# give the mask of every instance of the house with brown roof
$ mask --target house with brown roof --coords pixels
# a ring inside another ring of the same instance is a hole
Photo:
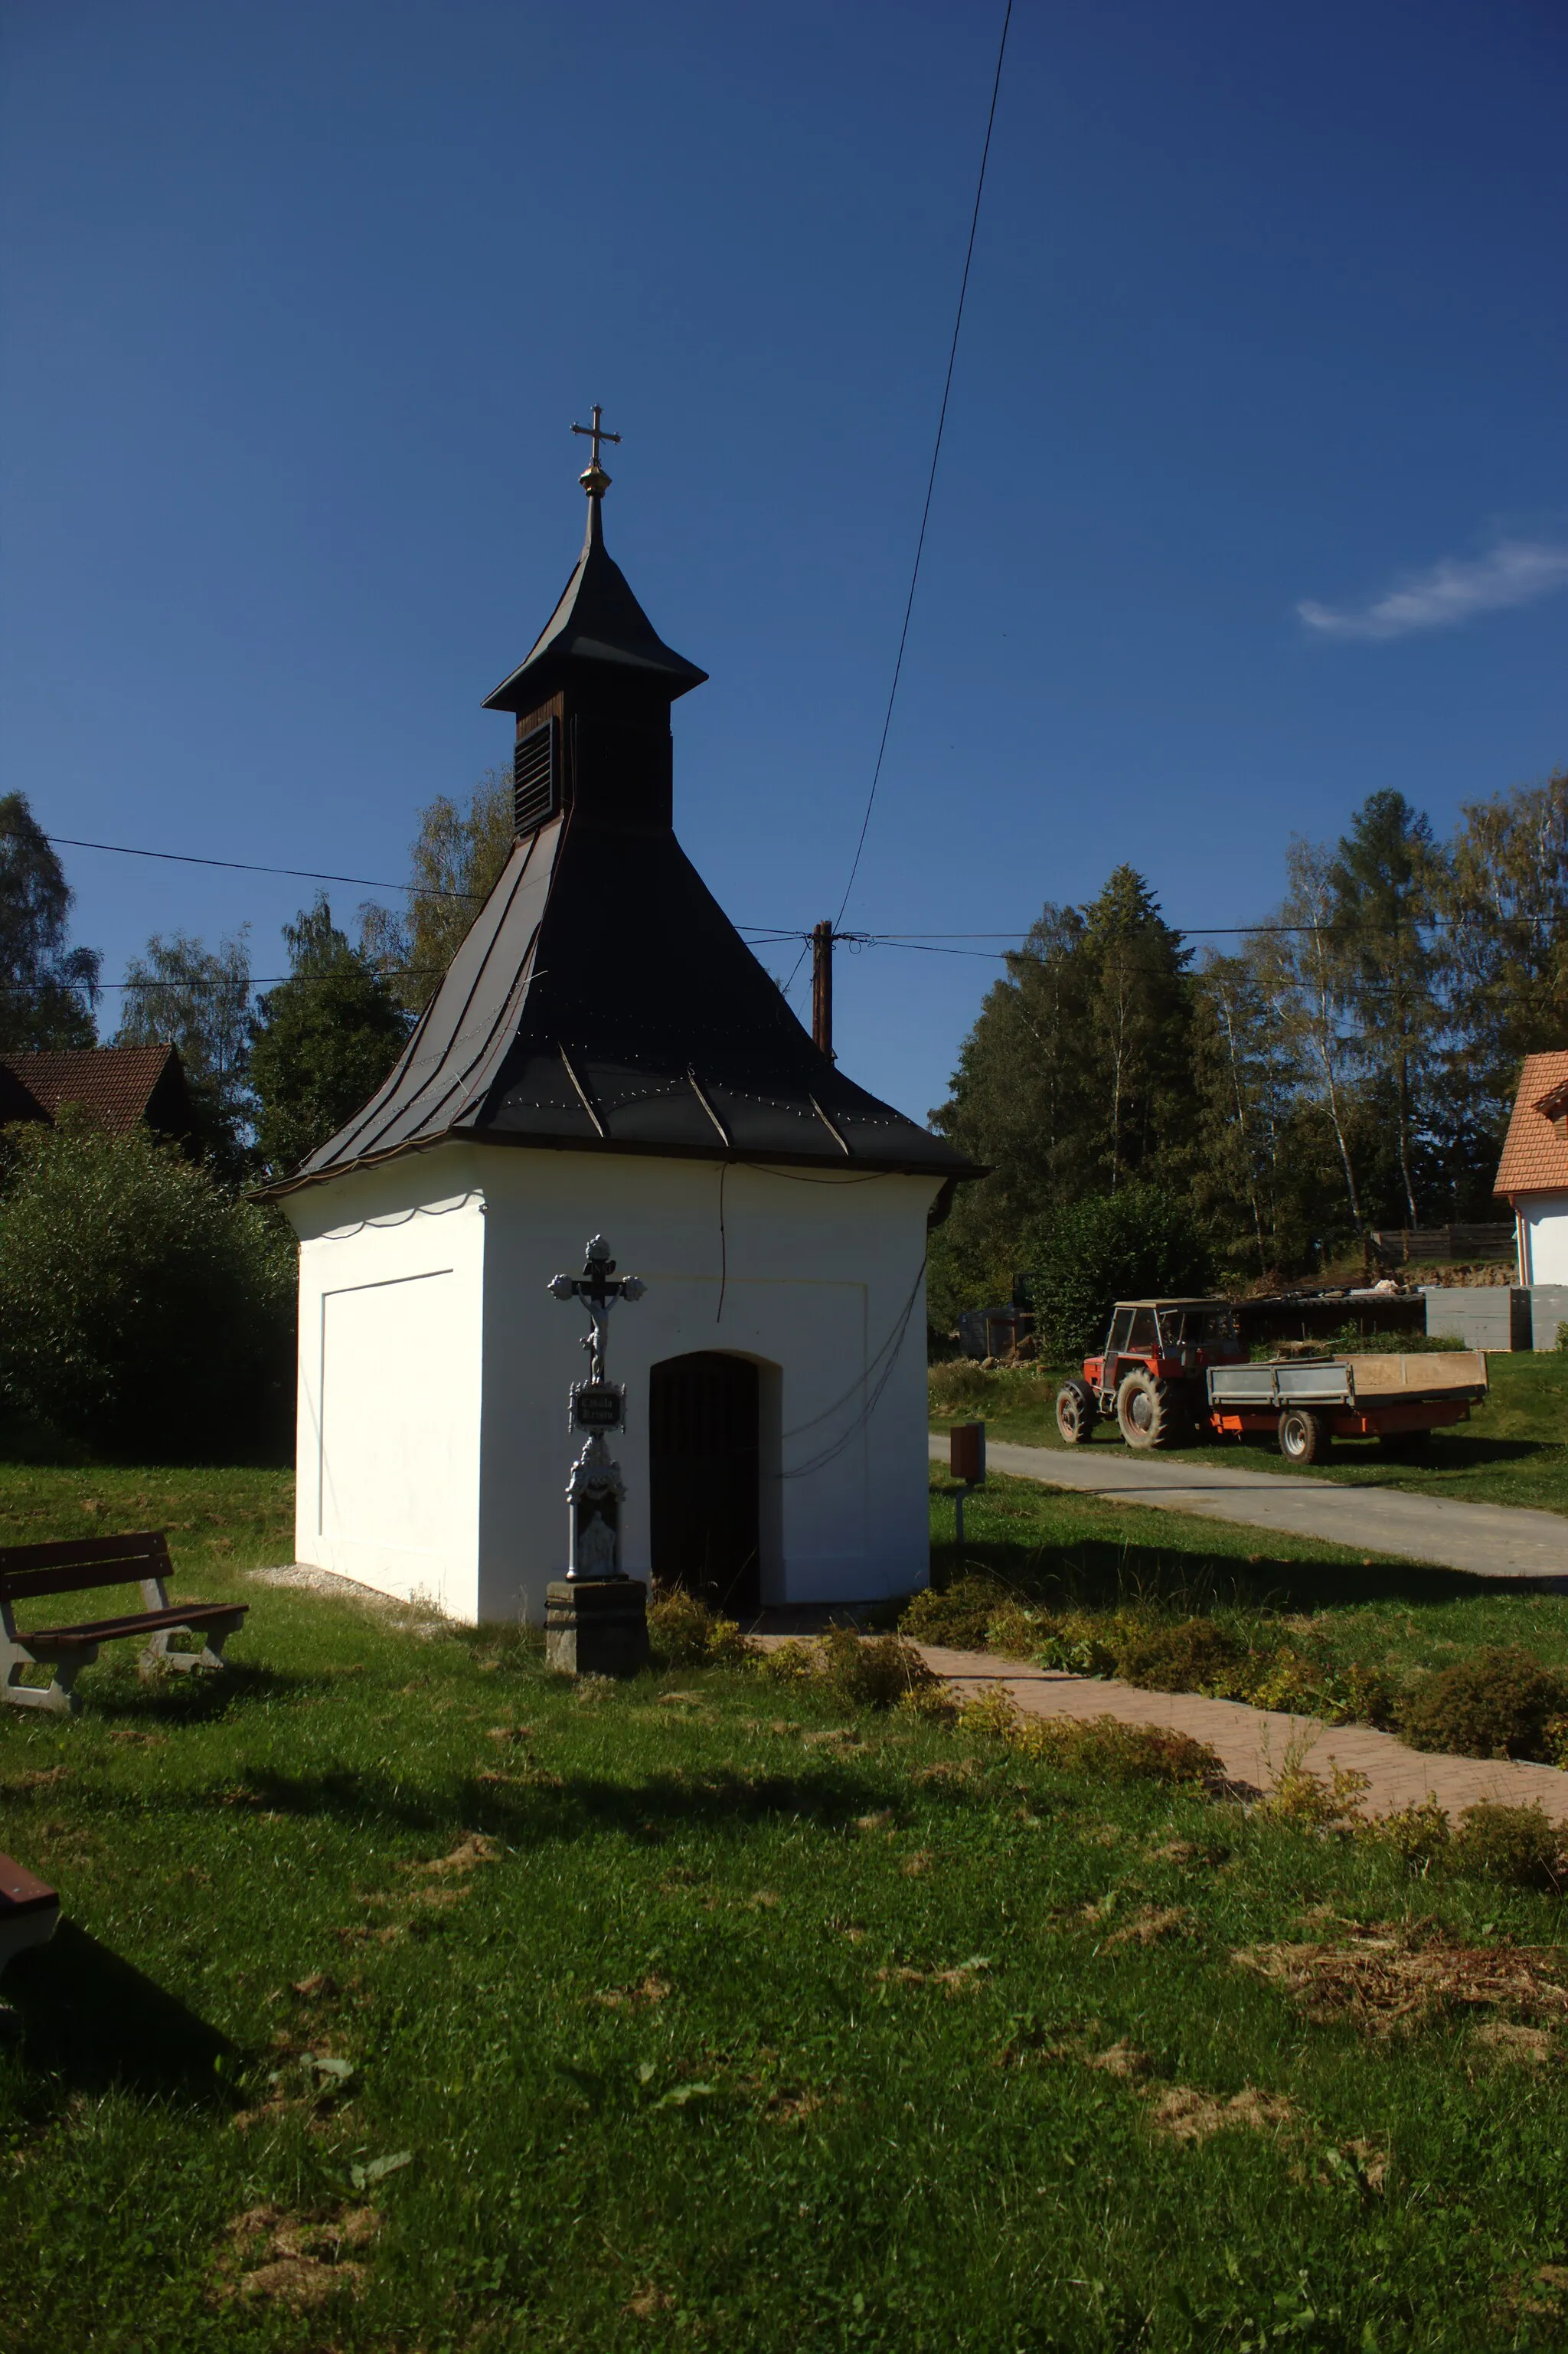
[[[1520,1281],[1524,1286],[1568,1285],[1568,1050],[1534,1054],[1526,1058],[1494,1190],[1513,1210],[1517,1226]]]
[[[183,1066],[176,1049],[166,1044],[113,1045],[78,1050],[13,1052],[0,1058],[0,1127],[13,1121],[43,1121],[52,1125],[65,1103],[78,1103],[116,1135],[124,1135],[142,1122],[163,1139],[184,1141],[195,1138],[196,1125]]]

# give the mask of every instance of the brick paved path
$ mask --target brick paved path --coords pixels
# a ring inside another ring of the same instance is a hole
[[[1049,1449],[993,1441],[987,1446],[990,1469],[1124,1503],[1136,1503],[1325,1540],[1352,1548],[1444,1565],[1485,1577],[1568,1578],[1568,1517],[1529,1508],[1467,1502],[1361,1485],[1351,1486],[1266,1469],[1185,1463],[1167,1454],[1135,1454],[1118,1443],[1097,1442],[1077,1449]],[[948,1437],[932,1434],[931,1458],[947,1462]]]
[[[1333,1763],[1368,1775],[1371,1786],[1361,1806],[1370,1815],[1388,1814],[1434,1794],[1452,1816],[1481,1799],[1520,1805],[1539,1802],[1553,1820],[1568,1822],[1568,1772],[1516,1761],[1483,1762],[1412,1751],[1393,1735],[1358,1725],[1330,1726],[1319,1721],[1194,1695],[1149,1692],[1112,1680],[1093,1680],[976,1652],[919,1645],[926,1662],[965,1698],[1005,1689],[1023,1713],[1089,1718],[1110,1713],[1124,1723],[1171,1727],[1207,1743],[1219,1754],[1231,1778],[1263,1791],[1271,1787],[1287,1761],[1300,1762],[1325,1777]]]

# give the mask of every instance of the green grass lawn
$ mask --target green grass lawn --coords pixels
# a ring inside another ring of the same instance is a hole
[[[1435,1433],[1421,1461],[1398,1462],[1383,1458],[1376,1441],[1337,1442],[1330,1464],[1308,1467],[1287,1465],[1270,1440],[1181,1447],[1178,1459],[1194,1463],[1262,1465],[1287,1477],[1315,1479],[1568,1512],[1568,1352],[1537,1354],[1493,1354],[1488,1359],[1490,1395],[1472,1411],[1471,1421]],[[979,1366],[956,1365],[933,1368],[933,1427],[945,1429],[952,1420],[983,1418],[997,1439],[1061,1449],[1053,1405],[1063,1371],[983,1373]],[[1093,1446],[1124,1446],[1113,1422],[1098,1424]]]
[[[1103,1611],[1125,1604],[1153,1606],[1159,1611],[1215,1616],[1263,1641],[1305,1636],[1344,1666],[1353,1661],[1400,1675],[1418,1668],[1440,1668],[1481,1645],[1521,1645],[1552,1665],[1568,1669],[1568,1594],[1479,1579],[1442,1568],[1362,1553],[1315,1541],[1052,1489],[1028,1479],[995,1475],[965,1503],[965,1547],[957,1549],[951,1486],[945,1471],[932,1467],[932,1576],[938,1586],[977,1571],[1057,1606]]]
[[[1184,1790],[1091,1782],[903,1713],[863,1717],[747,1672],[691,1671],[579,1690],[546,1674],[526,1641],[408,1625],[408,1614],[246,1580],[241,1564],[287,1556],[287,1481],[272,1474],[16,1471],[0,1480],[0,1535],[15,1540],[167,1517],[188,1585],[251,1601],[226,1681],[142,1687],[123,1657],[85,1672],[75,1722],[0,1714],[0,1843],[61,1887],[69,1917],[52,1946],[7,1972],[0,2041],[0,2342],[9,2349],[471,2350],[712,2346],[749,2349],[1420,2349],[1561,2346],[1568,2321],[1564,1910],[1556,1897],[1409,1873],[1387,1849],[1307,1835]],[[1191,1546],[1275,1581],[1351,1574],[1330,1560],[1247,1564],[1213,1530],[1109,1512],[1053,1526],[1065,1549]],[[1441,1573],[1378,1573],[1379,1607],[1450,1607]],[[1033,1544],[1001,1487],[974,1513],[978,1541]]]

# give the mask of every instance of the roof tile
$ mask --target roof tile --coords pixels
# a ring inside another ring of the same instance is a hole
[[[1568,1082],[1568,1050],[1531,1055],[1526,1058],[1494,1189],[1497,1193],[1511,1199],[1524,1193],[1568,1192],[1568,1140],[1558,1125],[1537,1107]]]
[[[0,1059],[14,1080],[21,1085],[45,1117],[53,1122],[63,1102],[79,1102],[105,1121],[115,1134],[126,1134],[145,1116],[149,1101],[175,1050],[165,1044],[97,1047],[90,1049],[12,1053]]]

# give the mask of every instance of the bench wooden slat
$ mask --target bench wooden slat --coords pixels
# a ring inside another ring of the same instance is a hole
[[[145,1644],[140,1671],[147,1676],[168,1670],[220,1670],[224,1644],[248,1616],[247,1605],[168,1601],[166,1582],[173,1574],[164,1531],[132,1533],[0,1549],[0,1704],[69,1715],[78,1708],[75,1681],[106,1642],[140,1637]],[[30,1596],[83,1594],[139,1584],[143,1608],[77,1624],[29,1629],[17,1628],[14,1605]],[[31,1666],[52,1669],[52,1681],[45,1688],[24,1680]],[[190,1634],[197,1648],[171,1649],[171,1638]]]
[[[0,1548],[0,1599],[16,1600],[45,1594],[67,1592],[172,1575],[165,1537],[162,1531],[132,1534]]]
[[[55,1890],[9,1856],[0,1854],[0,1915],[58,1909],[58,1896]]]
[[[0,1570],[44,1567],[58,1563],[90,1563],[108,1557],[154,1553],[166,1556],[166,1532],[158,1530],[58,1540],[0,1547]]]
[[[48,1629],[26,1630],[18,1634],[17,1642],[23,1649],[44,1646],[53,1650],[121,1638],[129,1636],[187,1628],[196,1628],[225,1618],[238,1624],[247,1613],[249,1606],[201,1604],[157,1611],[132,1614],[122,1617]]]

